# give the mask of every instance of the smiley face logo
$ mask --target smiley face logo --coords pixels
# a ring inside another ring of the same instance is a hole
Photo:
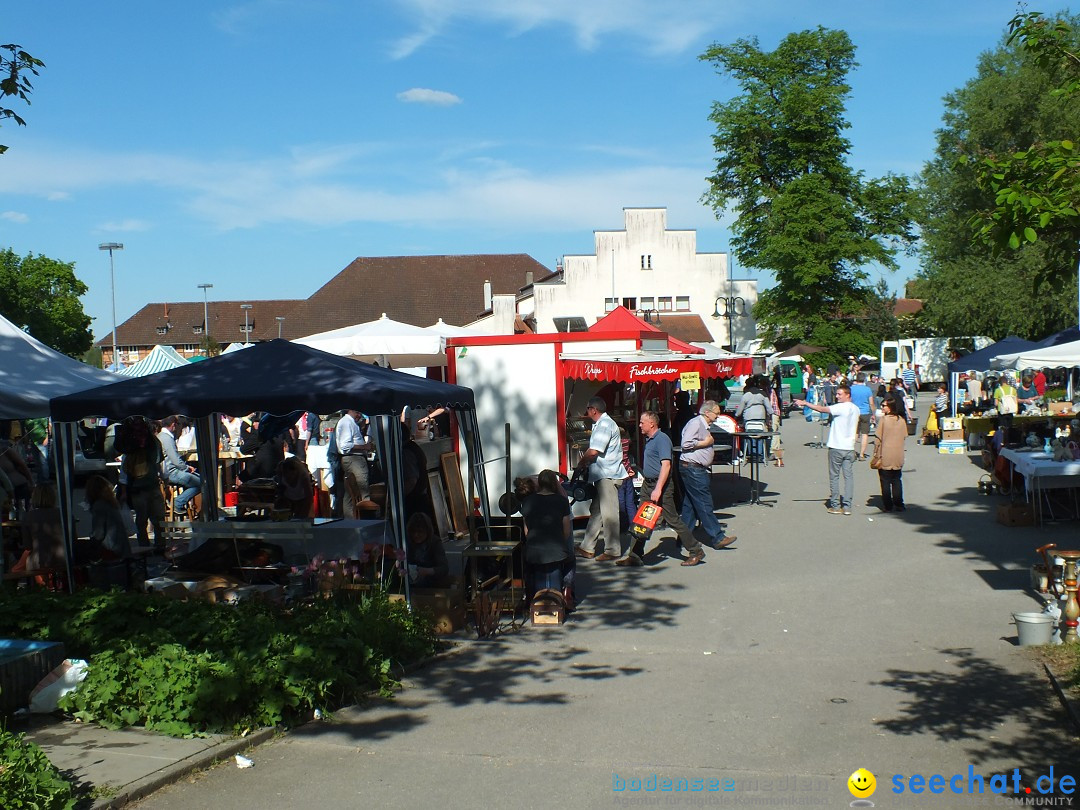
[[[867,798],[873,795],[876,789],[876,779],[873,773],[864,768],[860,768],[851,774],[848,780],[848,787],[851,794],[857,798]]]

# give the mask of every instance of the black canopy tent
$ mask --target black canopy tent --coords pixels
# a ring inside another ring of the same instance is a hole
[[[175,413],[196,419],[196,433],[204,505],[203,520],[217,520],[216,487],[217,464],[216,413],[243,414],[262,410],[279,416],[300,409],[323,414],[351,407],[372,416],[377,451],[382,459],[400,459],[402,438],[397,416],[407,407],[446,407],[457,412],[472,474],[486,520],[489,515],[487,491],[482,452],[476,428],[474,399],[472,389],[413,376],[277,339],[250,348],[170,370],[51,399],[50,410],[56,429],[61,502],[70,557],[74,529],[71,504],[74,422],[86,417],[104,417],[116,421],[135,414],[156,420]],[[401,465],[387,464],[389,519],[400,547],[405,543]]]
[[[1039,346],[1037,342],[1027,341],[1014,335],[1010,335],[997,342],[982,349],[960,357],[948,363],[948,372],[950,376],[950,395],[951,413],[955,417],[960,402],[959,391],[959,374],[970,370],[983,371],[990,368],[990,360],[999,355],[1023,351]]]

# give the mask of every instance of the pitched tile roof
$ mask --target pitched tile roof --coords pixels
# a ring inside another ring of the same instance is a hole
[[[357,258],[290,313],[284,325],[283,337],[290,339],[377,319],[385,312],[389,318],[419,326],[429,326],[441,317],[447,324],[464,325],[474,320],[485,310],[484,281],[491,281],[492,294],[515,294],[528,283],[528,272],[534,280],[551,276],[551,271],[527,254],[482,254],[478,255],[459,255],[368,257]],[[276,324],[273,331],[255,331],[254,339],[276,338]]]
[[[662,331],[667,332],[670,336],[688,343],[695,342],[713,343],[712,335],[700,316],[696,314],[670,314],[665,312],[661,314],[660,322],[656,326]]]
[[[204,324],[204,302],[148,303],[133,316],[117,326],[117,346],[146,346],[158,344],[174,346],[199,343],[203,336],[201,330]],[[287,325],[290,314],[303,302],[299,300],[249,300],[245,301],[210,301],[207,305],[210,335],[223,345],[244,340],[244,313],[240,304],[252,304],[247,316],[253,341],[259,333],[266,333],[266,339],[277,336],[277,315],[285,316]],[[112,347],[111,329],[95,343],[102,347]]]
[[[897,298],[894,307],[894,315],[898,317],[904,315],[908,315],[917,313],[923,309],[923,301],[919,299],[907,298]]]

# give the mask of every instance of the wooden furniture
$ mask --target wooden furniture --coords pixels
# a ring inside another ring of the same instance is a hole
[[[523,603],[525,594],[520,559],[520,551],[523,545],[519,526],[496,527],[505,534],[506,539],[498,542],[488,542],[485,538],[469,544],[462,553],[466,566],[466,603],[474,615],[478,635],[482,637],[492,635],[499,629],[501,618],[504,614],[509,615],[509,623],[512,629],[518,628],[517,615]],[[484,561],[493,565],[485,566]]]

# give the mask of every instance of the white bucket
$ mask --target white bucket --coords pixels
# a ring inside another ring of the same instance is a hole
[[[1051,640],[1054,620],[1052,616],[1039,612],[1012,613],[1018,632],[1019,645],[1024,646],[1031,646],[1049,644]]]

